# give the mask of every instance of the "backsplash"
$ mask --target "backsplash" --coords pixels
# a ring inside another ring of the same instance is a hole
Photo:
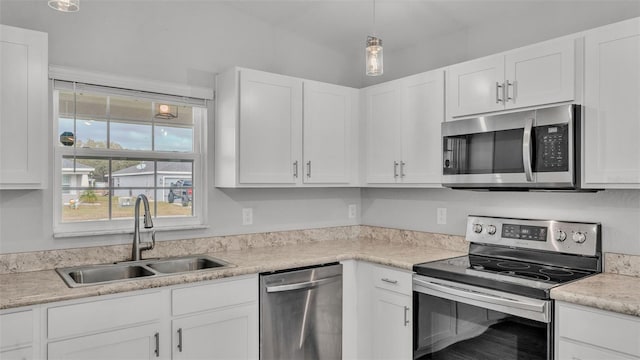
[[[612,253],[605,253],[604,264],[604,272],[630,276],[640,277],[640,256],[635,255],[631,255]]]
[[[469,248],[463,237],[458,236],[379,227],[354,225],[349,226],[234,235],[158,242],[155,249],[144,252],[144,259],[219,252],[232,250],[300,244],[323,241],[350,241],[360,239],[418,246],[422,245],[456,251],[466,252]],[[126,261],[131,258],[131,245],[104,246],[5,254],[0,254],[0,274],[55,269],[53,268]]]

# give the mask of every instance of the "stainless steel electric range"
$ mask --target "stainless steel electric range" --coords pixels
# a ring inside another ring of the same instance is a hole
[[[464,360],[553,359],[553,302],[550,297],[550,288],[601,272],[601,227],[599,223],[586,223],[543,220],[531,220],[476,216],[468,216],[466,240],[470,242],[469,255],[460,257],[415,265],[413,282],[414,298],[414,359],[449,359]]]

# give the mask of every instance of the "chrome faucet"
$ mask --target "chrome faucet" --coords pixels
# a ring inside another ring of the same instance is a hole
[[[153,228],[153,223],[150,212],[148,200],[146,196],[140,193],[137,198],[135,203],[134,218],[134,229],[132,253],[132,260],[135,261],[141,260],[141,253],[145,250],[152,250],[155,246],[155,230],[151,232],[152,242],[143,243],[140,241],[139,220],[140,213],[139,208],[140,203],[142,200],[144,207],[144,228],[148,229]]]

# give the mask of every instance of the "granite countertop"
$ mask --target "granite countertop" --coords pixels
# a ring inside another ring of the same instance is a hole
[[[601,273],[572,283],[551,289],[551,297],[556,300],[562,301],[635,316],[640,316],[640,277],[631,276],[611,273]]]
[[[4,309],[108,294],[202,281],[234,276],[287,269],[353,259],[367,261],[411,271],[414,264],[465,255],[466,253],[434,247],[416,246],[409,244],[395,244],[387,242],[363,239],[350,241],[326,241],[311,243],[214,252],[207,254],[229,262],[236,266],[222,269],[210,269],[187,273],[124,281],[115,283],[74,288],[69,288],[54,270],[22,272],[0,275],[0,309]]]

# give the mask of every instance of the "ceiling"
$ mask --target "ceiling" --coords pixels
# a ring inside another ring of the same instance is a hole
[[[383,39],[385,49],[393,50],[413,46],[424,40],[480,26],[505,19],[515,19],[525,16],[535,16],[552,21],[562,21],[565,17],[584,16],[604,16],[622,6],[636,10],[636,17],[640,10],[640,0],[555,0],[551,1],[535,0],[375,0],[375,28],[373,22],[373,0],[237,0],[223,2],[227,5],[262,21],[341,51],[349,51],[363,47],[367,35],[374,32]]]

